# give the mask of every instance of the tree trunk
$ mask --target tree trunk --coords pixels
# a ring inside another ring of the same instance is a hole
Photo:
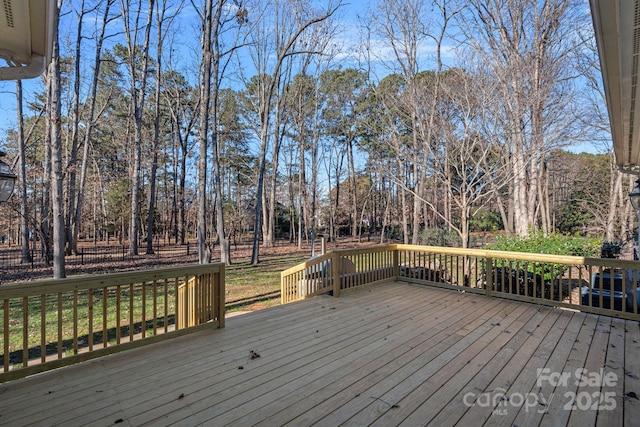
[[[72,225],[72,238],[73,242],[77,242],[79,235],[79,231],[82,217],[82,213],[89,157],[89,151],[94,124],[96,97],[99,81],[99,77],[101,61],[100,60],[105,34],[107,24],[109,20],[109,14],[110,8],[115,0],[108,0],[105,5],[100,33],[96,46],[94,58],[92,86],[91,87],[91,94],[88,100],[89,105],[89,109],[85,126],[86,126],[83,142],[83,154],[81,164],[80,177],[75,205],[75,211],[70,211],[69,216],[73,214]]]
[[[512,194],[514,206],[514,224],[516,236],[524,237],[528,236],[529,228],[527,206],[526,200],[527,192],[526,172],[525,171],[526,163],[524,159],[522,136],[520,132],[516,131],[514,136],[513,145],[513,151],[511,160],[513,175],[513,192]],[[519,129],[518,125],[515,129]]]
[[[156,29],[157,33],[156,44],[157,51],[156,56],[154,112],[154,123],[151,152],[152,154],[152,162],[149,180],[149,200],[147,222],[146,254],[154,254],[153,243],[155,225],[156,186],[158,163],[159,140],[160,126],[160,97],[162,73],[162,57],[164,36],[163,31],[164,14],[166,9],[166,0],[162,6],[158,6],[156,13]]]
[[[178,235],[179,243],[183,246],[186,242],[186,208],[185,204],[186,170],[186,162],[187,154],[186,143],[184,147],[181,151],[180,158],[179,180],[178,195],[178,216],[177,220],[178,224]]]
[[[269,107],[264,104],[264,110],[260,112],[261,122],[261,129],[260,140],[258,176],[256,191],[256,197],[253,240],[252,243],[252,250],[251,263],[255,265],[259,263],[259,244],[262,227],[262,218],[264,187],[264,178],[266,166],[266,157],[269,120]],[[269,96],[269,104],[271,98]]]
[[[33,261],[29,246],[30,241],[30,237],[28,203],[27,187],[26,168],[26,154],[24,134],[24,125],[22,103],[23,103],[22,86],[21,80],[16,80],[16,91],[17,113],[18,125],[17,129],[19,152],[19,177],[18,186],[20,194],[20,220],[21,242],[21,263],[30,263]]]
[[[203,32],[201,38],[202,43],[200,73],[200,112],[199,110],[200,123],[198,136],[199,146],[198,175],[198,203],[197,226],[197,242],[199,261],[200,264],[205,264],[211,262],[211,252],[207,245],[207,181],[208,145],[209,109],[211,102],[212,53],[211,46],[211,40],[213,21],[212,15],[213,4],[213,0],[205,0],[203,24]]]
[[[347,147],[348,177],[349,186],[348,184],[351,224],[351,237],[355,239],[358,237],[358,217],[357,194],[357,188],[355,172],[355,165],[353,149],[353,140],[349,139],[346,143]]]
[[[142,145],[143,141],[142,130],[143,113],[145,101],[149,54],[150,36],[153,13],[154,0],[148,0],[147,19],[145,26],[144,39],[141,55],[142,65],[139,75],[137,69],[137,63],[139,59],[137,53],[137,36],[138,30],[137,26],[138,18],[134,22],[134,27],[131,26],[128,15],[130,8],[129,1],[121,0],[122,18],[124,26],[124,32],[127,42],[128,56],[127,60],[130,74],[131,107],[134,115],[134,142],[131,175],[131,221],[129,225],[129,255],[138,255],[138,241],[140,233],[140,202]],[[137,12],[138,17],[141,13],[140,8]]]
[[[271,166],[272,170],[271,181],[269,188],[268,207],[266,214],[266,225],[263,231],[263,244],[266,246],[274,246],[275,222],[277,203],[278,172],[279,162],[279,156],[282,139],[284,136],[284,129],[281,130],[281,114],[282,96],[278,96],[275,107],[274,132],[274,139]]]
[[[275,89],[280,82],[284,59],[296,54],[293,50],[294,45],[308,28],[326,20],[336,12],[337,8],[331,1],[323,15],[312,17],[306,21],[298,22],[291,33],[280,33],[280,40],[275,53],[275,62],[271,74],[265,69],[259,69],[261,76],[270,75],[270,81],[264,82],[259,89],[259,105],[258,112],[260,123],[260,145],[258,161],[258,171],[256,193],[256,207],[251,261],[252,265],[259,263],[259,240],[261,232],[264,191],[264,178],[266,167],[266,158],[269,130],[271,121],[270,116]],[[274,30],[278,33],[283,32],[284,28],[279,27]]]
[[[51,170],[52,174],[51,179],[52,210],[53,218],[53,279],[66,278],[65,265],[65,234],[63,183],[64,175],[62,169],[61,106],[61,97],[58,32],[59,9],[56,5],[54,20],[54,29],[53,52],[48,77],[50,81],[51,98],[50,111],[51,133],[51,157],[52,165]]]
[[[67,210],[68,214],[65,221],[66,227],[66,254],[70,255],[77,252],[77,243],[74,238],[74,214],[76,210],[75,204],[77,200],[76,195],[77,161],[80,116],[79,112],[80,106],[80,69],[83,21],[85,13],[84,6],[84,0],[82,0],[80,6],[80,12],[78,16],[78,22],[76,35],[74,65],[74,74],[73,101],[71,123],[71,144],[67,166],[68,182],[68,206]]]

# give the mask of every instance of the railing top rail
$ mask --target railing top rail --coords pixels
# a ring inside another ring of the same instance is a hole
[[[281,277],[283,277],[296,273],[305,269],[309,267],[314,266],[320,263],[330,260],[332,256],[332,251],[327,253],[310,259],[306,261],[288,269],[281,272]]]
[[[50,279],[26,282],[7,284],[0,286],[0,299],[5,299],[52,293],[119,285],[145,281],[149,281],[219,272],[224,270],[224,263],[211,263],[209,264],[198,264],[175,267],[161,268],[149,271],[142,271],[120,272],[96,275],[85,275],[62,279]]]
[[[337,249],[331,252],[337,253],[342,256],[347,256],[360,254],[367,253],[376,253],[395,250],[396,245],[390,244],[392,245],[382,245],[368,246],[361,248],[341,249]]]
[[[483,258],[504,259],[508,260],[571,265],[581,266],[586,265],[595,267],[614,268],[633,270],[640,270],[640,261],[584,257],[579,256],[559,255],[478,249],[468,249],[449,247],[418,245],[391,244],[387,245],[368,246],[363,248],[351,249],[337,249],[288,269],[281,273],[281,278],[303,270],[309,267],[328,260],[333,256],[349,256],[361,254],[394,251],[429,252],[447,255],[472,256]]]
[[[398,244],[393,246],[398,250],[436,252],[451,255],[468,255],[482,257],[507,259],[567,264],[578,265],[590,265],[617,268],[640,269],[640,261],[598,258],[564,255],[558,255],[535,253],[490,250],[457,248],[433,246],[422,246]]]

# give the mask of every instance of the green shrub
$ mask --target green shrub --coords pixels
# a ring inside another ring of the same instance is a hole
[[[603,242],[601,249],[601,258],[617,258],[620,253],[622,249],[622,243],[618,242]]]
[[[501,217],[498,213],[491,211],[486,208],[482,208],[470,219],[470,231],[496,231],[503,228]]]
[[[489,245],[487,249],[506,251],[547,254],[592,257],[596,257],[600,255],[602,244],[602,238],[588,238],[577,236],[566,236],[558,234],[545,235],[539,232],[525,238],[513,236],[497,236],[495,244]],[[523,269],[531,273],[542,276],[547,283],[558,278],[562,277],[568,266],[561,264],[553,264],[547,263],[539,264],[528,262],[518,262],[514,263],[507,260],[497,260],[496,266]]]
[[[436,227],[432,228],[423,228],[419,237],[420,244],[424,245],[433,246],[456,247],[461,247],[461,241],[459,235],[454,231],[441,227]]]
[[[525,238],[514,236],[496,236],[496,243],[489,246],[488,249],[506,251],[562,255],[566,255],[590,257],[596,257],[600,255],[601,248],[603,243],[601,238],[588,238],[577,236],[566,236],[559,234],[553,234],[545,236],[543,233],[539,232]]]

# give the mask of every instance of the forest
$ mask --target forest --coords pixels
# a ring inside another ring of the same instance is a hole
[[[634,181],[616,169],[588,1],[580,0],[376,0],[357,10],[340,0],[61,0],[58,5],[52,63],[39,82],[2,82],[2,103],[17,106],[0,139],[0,145],[19,180],[11,200],[0,206],[0,232],[4,244],[21,245],[23,262],[30,262],[30,245],[39,242],[40,256],[52,262],[54,278],[65,277],[64,257],[77,251],[78,242],[115,240],[127,243],[129,254],[153,253],[152,241],[159,237],[181,244],[195,238],[200,263],[211,262],[213,248],[219,248],[221,262],[232,263],[232,243],[250,235],[253,263],[259,263],[260,248],[283,238],[300,245],[316,236],[391,239],[406,243],[469,246],[473,231],[491,231],[524,237],[535,232],[601,236],[606,242],[625,241],[633,234],[635,215],[626,197]]]

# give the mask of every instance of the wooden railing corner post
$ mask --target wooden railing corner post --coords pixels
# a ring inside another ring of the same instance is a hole
[[[333,297],[340,297],[341,280],[340,275],[340,257],[338,252],[334,251],[333,250],[331,260],[331,272],[333,287]]]
[[[281,304],[285,304],[286,302],[285,297],[286,293],[285,280],[285,276],[284,272],[281,272],[280,277],[280,288],[281,292],[279,293],[281,294],[280,298]]]

